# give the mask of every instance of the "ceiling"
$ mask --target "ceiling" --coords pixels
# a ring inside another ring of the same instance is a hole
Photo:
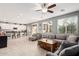
[[[57,3],[55,8],[51,9],[55,12],[53,13],[47,13],[43,15],[42,14],[41,12],[38,12],[34,10],[39,7],[35,2],[35,4],[33,3],[0,3],[0,21],[5,21],[6,23],[6,21],[15,23],[19,23],[26,24],[38,21],[52,17],[58,16],[61,15],[75,11],[79,10],[79,3]],[[64,12],[63,10],[64,8]]]

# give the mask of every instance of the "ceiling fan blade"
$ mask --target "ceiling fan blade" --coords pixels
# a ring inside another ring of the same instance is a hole
[[[37,10],[35,11],[41,11],[41,9]]]
[[[52,13],[54,12],[50,10],[46,10],[48,11],[47,12]]]
[[[48,9],[52,8],[56,6],[56,4],[52,4],[54,5],[50,5],[48,8]]]

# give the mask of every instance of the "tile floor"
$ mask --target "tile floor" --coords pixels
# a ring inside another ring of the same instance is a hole
[[[0,56],[45,56],[48,51],[45,50],[41,48],[37,45],[37,41],[30,41],[29,42],[28,37],[20,37],[22,38],[14,39],[9,39],[8,42],[8,47],[6,48],[1,48],[0,51]]]

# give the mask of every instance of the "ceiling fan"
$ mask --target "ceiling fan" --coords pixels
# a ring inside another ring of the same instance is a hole
[[[42,11],[43,13],[50,12],[48,13],[53,13],[55,11],[50,10],[55,7],[56,7],[56,4],[51,4],[53,5],[48,6],[48,3],[43,3],[40,5],[41,7],[42,8],[35,11]]]

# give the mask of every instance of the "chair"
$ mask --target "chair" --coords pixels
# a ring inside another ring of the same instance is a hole
[[[34,34],[28,38],[30,39],[28,40],[35,41],[42,38],[42,35],[39,33],[35,34]]]

